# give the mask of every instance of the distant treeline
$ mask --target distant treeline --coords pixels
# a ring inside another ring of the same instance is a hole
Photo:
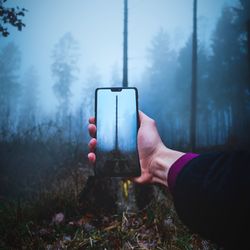
[[[233,7],[225,7],[222,12],[212,36],[211,41],[211,46],[208,48],[199,41],[198,46],[198,77],[197,81],[198,89],[197,112],[197,141],[198,147],[207,148],[213,146],[223,145],[232,146],[245,146],[250,144],[250,48],[249,50],[250,43],[249,39],[250,35],[250,16],[249,1],[243,0]],[[189,135],[191,100],[192,54],[192,36],[178,53],[170,49],[168,35],[163,29],[154,38],[149,54],[151,59],[149,68],[145,73],[141,86],[140,91],[141,108],[151,115],[157,120],[160,131],[166,143],[171,146],[181,148],[189,148]],[[202,27],[198,25],[198,35]]]
[[[235,7],[224,7],[211,39],[211,45],[207,47],[199,41],[198,48],[198,89],[197,144],[201,147],[229,144],[241,145],[249,143],[250,135],[248,129],[250,121],[250,110],[249,27],[249,4],[247,0],[241,0]],[[38,125],[51,123],[56,124],[62,129],[66,139],[78,138],[84,133],[82,123],[86,125],[88,116],[93,113],[94,99],[94,89],[100,85],[100,79],[98,71],[92,70],[83,84],[82,104],[73,113],[71,108],[72,88],[74,81],[79,80],[79,73],[78,62],[79,56],[78,44],[70,33],[66,33],[54,47],[52,55],[53,63],[51,67],[52,76],[54,80],[53,91],[57,99],[57,111],[52,115],[41,114],[40,106],[43,101],[39,92],[39,78],[34,66],[28,69],[24,75],[20,77],[21,56],[18,46],[12,43],[3,48],[0,54],[0,140],[8,140],[14,135],[23,135],[32,130],[34,134]],[[169,145],[187,149],[189,143],[189,137],[191,92],[192,41],[191,36],[184,47],[177,52],[170,47],[169,36],[164,30],[160,30],[153,40],[149,50],[149,65],[140,81],[136,83],[139,89],[139,101],[141,109],[156,119],[162,136]],[[109,85],[121,85],[120,75],[117,67],[114,67]],[[203,28],[199,25],[198,33]],[[88,137],[84,136],[85,143]]]
[[[70,33],[66,33],[53,48],[51,72],[53,77],[53,91],[57,99],[56,113],[46,115],[41,110],[41,94],[39,90],[39,78],[34,65],[25,74],[20,76],[21,54],[17,45],[10,43],[0,51],[0,167],[1,189],[3,193],[16,194],[30,189],[32,195],[44,194],[44,188],[32,188],[43,186],[44,182],[50,186],[53,182],[53,178],[57,178],[58,173],[64,172],[66,177],[72,176],[78,193],[78,171],[83,168],[85,158],[82,150],[87,151],[88,136],[86,127],[88,118],[93,113],[94,103],[94,89],[100,86],[100,79],[98,71],[93,69],[83,84],[83,90],[82,103],[73,112],[71,107],[72,95],[72,84],[79,79],[78,61],[79,57],[78,45]],[[236,7],[224,7],[211,39],[211,45],[207,47],[199,41],[198,48],[198,66],[197,143],[198,149],[217,147],[245,146],[250,144],[250,93],[249,4],[248,0],[241,0]],[[169,146],[184,150],[189,149],[189,139],[191,88],[192,40],[191,36],[184,47],[178,51],[171,49],[168,35],[164,30],[160,30],[153,40],[149,50],[149,64],[140,81],[135,84],[139,90],[139,104],[142,111],[156,119],[163,140]],[[110,85],[116,86],[121,85],[120,74],[115,66],[111,78]]]

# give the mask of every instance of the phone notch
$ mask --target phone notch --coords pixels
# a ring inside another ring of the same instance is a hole
[[[112,90],[110,91],[115,92],[121,92],[122,90],[122,88],[115,87],[110,89]]]

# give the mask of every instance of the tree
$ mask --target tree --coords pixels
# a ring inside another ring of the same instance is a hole
[[[174,126],[174,113],[175,107],[174,105],[175,101],[174,84],[175,74],[177,67],[177,57],[176,52],[170,49],[169,44],[169,37],[166,31],[165,32],[162,28],[153,39],[152,44],[149,50],[149,54],[150,64],[147,70],[148,72],[146,76],[145,82],[148,82],[148,87],[144,87],[144,89],[141,93],[141,96],[145,96],[145,100],[148,100],[144,103],[141,103],[145,112],[158,121],[159,129],[164,141],[165,140],[168,139],[168,144],[173,143],[171,138],[172,134],[171,130]]]
[[[237,15],[236,24],[239,28],[240,33],[242,34],[240,38],[241,47],[242,46],[246,48],[248,63],[249,68],[250,66],[250,2],[247,0],[240,0],[238,6],[237,6],[233,8]]]
[[[31,128],[31,127],[36,125],[36,122],[38,114],[38,83],[38,77],[37,72],[34,66],[31,66],[25,73],[23,81],[22,92],[21,100],[20,105],[20,123],[21,129],[26,129]]]
[[[239,144],[248,142],[249,135],[245,135],[248,126],[249,102],[249,94],[250,89],[249,82],[249,67],[247,61],[248,46],[247,41],[247,27],[243,24],[246,23],[245,12],[245,7],[242,3],[237,9],[228,7],[224,8],[221,17],[218,22],[213,37],[212,42],[213,55],[211,58],[210,79],[212,95],[217,109],[224,110],[231,110],[232,114],[232,122],[231,135],[235,143]],[[241,1],[243,4],[245,1]]]
[[[179,117],[180,121],[180,131],[174,135],[180,136],[180,140],[179,144],[186,145],[184,146],[190,145],[190,138],[189,134],[190,130],[191,103],[190,101],[191,91],[192,70],[192,66],[190,60],[192,57],[192,41],[191,37],[190,37],[183,48],[179,52],[177,60],[178,61],[178,65],[176,70],[175,81],[174,91],[176,99],[175,104],[176,117]]]
[[[61,121],[66,118],[69,113],[70,102],[71,92],[71,86],[73,82],[77,79],[76,75],[77,69],[77,62],[79,57],[78,52],[78,45],[76,41],[75,41],[70,33],[66,33],[59,41],[55,46],[53,52],[53,56],[54,62],[52,65],[52,72],[54,77],[56,81],[53,87],[54,92],[58,100],[59,104],[59,109],[58,114]]]
[[[25,28],[25,24],[22,21],[21,17],[24,17],[27,10],[24,8],[19,8],[18,6],[14,8],[15,7],[10,8],[3,5],[8,1],[6,0],[0,0],[0,34],[1,32],[2,36],[7,37],[9,34],[7,26],[7,24],[9,24],[14,27],[16,27],[20,32],[24,26]]]
[[[19,50],[17,46],[13,43],[9,43],[6,47],[3,48],[0,54],[0,90],[1,88],[0,95],[0,128],[3,136],[6,136],[7,133],[14,129],[15,121],[15,117],[17,109],[18,103],[18,99],[20,96],[20,85],[18,77],[18,73],[20,66],[21,59],[21,55]]]
[[[178,65],[175,77],[175,86],[174,91],[176,100],[174,106],[175,113],[175,117],[179,119],[179,128],[174,137],[179,138],[178,144],[182,147],[190,147],[190,128],[191,106],[190,98],[192,90],[190,87],[192,82],[192,64],[190,63],[192,56],[192,37],[190,36],[185,45],[179,52],[178,57]],[[197,112],[197,129],[196,134],[197,132],[196,146],[198,146],[198,141],[199,137],[204,137],[206,132],[205,128],[210,126],[209,122],[202,122],[207,119],[209,102],[208,89],[207,77],[208,73],[208,61],[207,52],[201,42],[200,42],[198,47],[197,56],[199,60],[199,66],[197,69],[197,82],[199,82],[199,89],[197,89],[197,102],[196,106]],[[201,127],[201,122],[204,129],[199,134],[199,128],[198,123]],[[203,138],[203,144],[206,142]]]
[[[124,41],[123,42],[123,87],[128,87],[128,0],[124,0],[124,33],[123,37]]]
[[[197,113],[197,0],[194,0],[193,5],[193,25],[192,46],[192,74],[191,95],[191,106],[190,127],[190,142],[191,150],[195,152],[196,144],[196,123],[197,117],[196,119]]]
[[[247,70],[244,66],[245,78],[245,82],[248,83],[247,86],[248,91],[250,88],[250,2],[247,0],[239,0],[239,5],[234,8],[234,10],[236,13],[237,17],[235,21],[235,25],[238,27],[239,35],[239,39],[240,45],[242,52],[243,62],[246,67],[245,58],[248,62],[248,68]],[[250,95],[248,92],[247,101],[247,105],[249,108],[250,104]],[[250,124],[250,119],[248,119],[248,124]]]

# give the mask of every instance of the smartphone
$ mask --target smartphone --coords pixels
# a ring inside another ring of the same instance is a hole
[[[96,133],[97,143],[96,152],[95,174],[96,176],[111,177],[134,177],[142,175],[139,161],[139,157],[137,149],[137,135],[139,126],[138,105],[138,93],[137,89],[133,87],[127,88],[97,88],[95,92],[95,112],[97,132]]]

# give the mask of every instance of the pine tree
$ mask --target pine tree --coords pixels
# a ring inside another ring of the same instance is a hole
[[[190,128],[190,142],[191,150],[195,152],[196,146],[196,136],[197,130],[196,132],[197,114],[197,0],[194,0],[193,5],[193,25],[192,46],[192,74],[191,95],[191,107]]]
[[[38,114],[40,113],[38,109],[38,100],[39,96],[38,87],[38,75],[36,70],[34,66],[32,66],[25,72],[23,82],[21,101],[20,104],[20,125],[21,129],[28,129],[36,125]]]
[[[20,68],[21,56],[19,49],[14,43],[10,43],[5,47],[3,48],[0,54],[0,90],[1,88],[0,95],[0,128],[1,132],[4,137],[9,133],[15,129],[16,119],[15,119],[18,106],[18,99],[20,96],[20,83],[18,77],[18,72]]]
[[[78,54],[78,45],[76,41],[75,41],[70,33],[66,33],[59,41],[55,46],[53,52],[53,58],[54,62],[52,65],[52,72],[54,77],[56,81],[53,87],[54,92],[58,100],[59,104],[58,111],[59,119],[62,123],[69,114],[70,103],[71,91],[71,86],[73,82],[77,79],[76,72],[77,74],[77,63],[79,55]]]
[[[213,43],[212,47],[213,51],[213,55],[211,59],[210,80],[212,96],[215,103],[215,107],[220,110],[231,110],[233,119],[232,123],[231,133],[234,143],[240,144],[242,143],[246,143],[248,139],[243,133],[247,131],[247,124],[249,96],[248,94],[250,90],[249,81],[249,75],[247,59],[247,39],[246,35],[247,31],[246,26],[244,26],[245,20],[244,14],[245,10],[243,5],[238,9],[228,7],[224,8],[221,17],[218,22],[213,37]]]

